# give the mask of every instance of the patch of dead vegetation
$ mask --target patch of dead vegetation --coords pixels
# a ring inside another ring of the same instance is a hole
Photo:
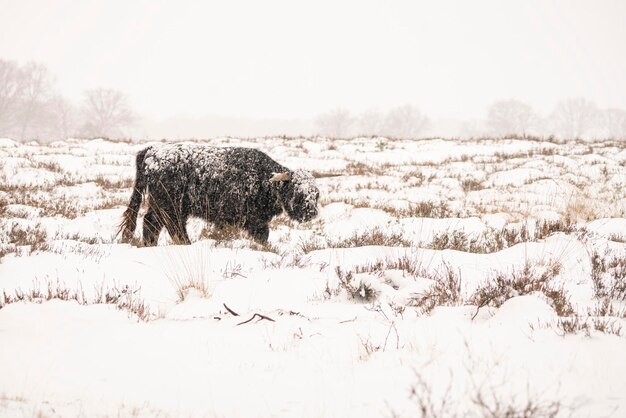
[[[456,217],[460,215],[458,212],[451,210],[447,202],[443,201],[436,202],[434,201],[422,201],[424,202],[411,203],[406,207],[402,208],[380,205],[374,205],[370,207],[382,210],[397,218],[426,218],[441,219],[445,218]]]
[[[58,162],[54,161],[31,161],[31,167],[48,171],[55,173],[61,173],[64,171],[60,164]]]
[[[477,191],[485,189],[483,182],[477,179],[473,178],[466,178],[461,180],[461,186],[462,190],[466,193],[473,191]]]
[[[453,250],[479,254],[494,253],[521,243],[534,242],[544,239],[556,233],[573,233],[579,230],[577,226],[571,221],[566,219],[564,220],[542,220],[535,223],[534,228],[530,228],[528,223],[524,223],[518,226],[506,226],[500,229],[496,229],[490,228],[478,234],[468,234],[461,230],[457,230],[443,231],[436,234],[430,242],[423,244],[425,248],[437,250]]]
[[[99,175],[92,181],[105,190],[131,189],[134,185],[134,178],[122,178],[115,176],[111,176]]]
[[[8,244],[14,248],[26,246],[30,247],[30,251],[44,250],[48,248],[47,241],[48,235],[46,229],[39,223],[32,225],[19,222],[12,222],[8,229],[7,234]]]
[[[612,300],[608,297],[604,297],[599,300],[594,308],[588,310],[586,315],[577,314],[567,317],[559,318],[557,326],[561,331],[563,335],[570,334],[577,334],[581,333],[589,337],[594,331],[617,336],[623,336],[623,319],[626,318],[626,308],[616,308]]]
[[[324,297],[327,299],[338,296],[343,290],[349,298],[361,302],[370,302],[376,299],[379,293],[369,284],[363,281],[354,280],[354,276],[355,272],[351,271],[343,271],[340,266],[337,266],[335,270],[338,280],[339,286],[333,289],[329,287],[328,282],[324,292]]]
[[[562,287],[556,287],[549,282],[560,273],[561,264],[553,261],[544,266],[525,264],[523,268],[518,270],[514,269],[510,272],[496,272],[484,285],[477,289],[469,299],[470,303],[480,308],[487,306],[499,307],[508,299],[536,292],[540,292],[545,295],[556,312],[558,316],[569,316],[575,313],[566,293]]]
[[[7,305],[15,303],[42,303],[53,300],[74,301],[81,305],[106,304],[113,304],[119,309],[127,312],[131,318],[133,317],[140,321],[147,321],[153,318],[154,316],[140,296],[140,288],[132,288],[127,285],[119,289],[117,287],[109,288],[97,288],[95,297],[92,300],[85,296],[83,289],[70,289],[58,280],[55,282],[50,281],[43,287],[35,282],[31,290],[24,291],[19,288],[10,293],[4,290],[0,301],[0,309],[4,309]]]
[[[427,278],[434,281],[434,285],[429,288],[426,292],[418,294],[414,294],[409,301],[408,305],[416,308],[420,314],[430,314],[437,306],[457,306],[463,303],[461,292],[462,279],[460,271],[454,269],[450,263],[443,263],[441,268],[427,273]]]
[[[408,247],[412,246],[412,242],[408,241],[400,233],[386,233],[381,227],[377,227],[370,230],[361,232],[355,231],[351,236],[335,241],[330,241],[327,247],[334,248],[351,248],[369,246],[381,246],[404,247]]]
[[[600,255],[597,251],[591,254],[591,263],[592,267],[591,276],[595,298],[613,300],[626,301],[626,255],[619,256],[608,254]]]

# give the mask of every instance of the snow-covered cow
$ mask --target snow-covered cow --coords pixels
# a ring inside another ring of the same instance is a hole
[[[281,165],[260,150],[237,147],[217,147],[199,144],[171,144],[167,145],[150,146],[137,153],[136,160],[136,178],[130,202],[123,216],[119,231],[124,242],[129,242],[134,234],[139,209],[143,196],[147,197],[148,209],[143,219],[143,241],[145,245],[155,245],[160,232],[164,226],[176,243],[190,243],[185,226],[188,217],[200,217],[219,227],[234,225],[244,229],[258,242],[266,242],[269,234],[269,223],[273,217],[285,211],[291,219],[301,222],[309,221],[317,215],[319,191],[311,174],[303,170],[291,170]]]

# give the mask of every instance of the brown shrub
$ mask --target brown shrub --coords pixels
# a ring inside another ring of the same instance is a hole
[[[462,279],[459,271],[455,271],[453,267],[448,263],[444,263],[441,270],[438,270],[429,274],[429,278],[435,281],[435,284],[426,292],[422,294],[416,294],[412,296],[408,304],[419,309],[420,313],[427,314],[431,312],[436,306],[454,306],[462,303],[461,290]]]
[[[355,231],[352,236],[338,241],[330,242],[328,246],[332,248],[350,248],[368,246],[385,246],[408,247],[412,246],[412,243],[404,238],[398,233],[387,233],[381,228],[377,227],[360,233]]]
[[[521,270],[514,270],[509,273],[497,272],[486,284],[475,291],[473,295],[468,299],[470,303],[479,307],[489,306],[500,307],[505,301],[514,297],[536,292],[542,292],[549,300],[551,305],[559,316],[568,316],[573,314],[574,310],[564,289],[551,286],[549,282],[552,278],[558,275],[560,271],[561,265],[556,262],[552,262],[543,269],[539,269],[527,263]]]

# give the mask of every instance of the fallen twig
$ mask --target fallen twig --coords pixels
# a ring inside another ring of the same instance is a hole
[[[224,302],[223,305],[228,312],[235,316],[239,316],[240,315],[228,307]]]
[[[261,314],[257,313],[255,313],[251,318],[245,321],[238,323],[237,326],[245,324],[251,321],[256,317],[258,317],[262,320],[268,320],[274,322],[275,322],[275,320],[271,318]]]

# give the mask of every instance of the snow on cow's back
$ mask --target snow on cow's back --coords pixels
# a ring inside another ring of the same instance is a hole
[[[202,144],[186,143],[178,143],[174,144],[166,144],[149,147],[144,162],[147,172],[156,172],[175,167],[193,167],[194,171],[200,176],[210,170],[218,171],[223,170],[227,167],[226,158],[227,148],[216,147]]]
[[[218,177],[228,172],[240,172],[249,169],[263,167],[268,170],[288,170],[265,153],[253,148],[231,147],[222,147],[203,144],[189,143],[177,143],[158,145],[148,147],[144,161],[146,173],[161,173],[165,171],[172,171],[191,170],[200,180],[205,180],[209,177]],[[306,188],[310,188],[313,179],[303,174],[301,184]]]

